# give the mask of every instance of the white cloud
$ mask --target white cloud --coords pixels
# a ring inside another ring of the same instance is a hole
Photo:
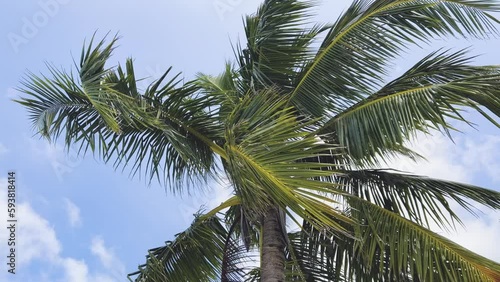
[[[422,160],[417,163],[408,159],[397,159],[390,162],[388,167],[423,175],[460,182],[471,183],[480,175],[486,176],[489,180],[500,184],[500,136],[496,135],[483,135],[471,137],[466,135],[457,135],[452,142],[447,136],[435,131],[432,136],[421,134],[418,135],[416,140],[409,147],[424,156],[428,161]]]
[[[484,172],[487,176],[497,183],[500,183],[500,136],[496,135],[487,135],[485,136],[481,136],[478,141],[473,141],[467,138],[464,142],[464,150],[461,151],[461,162],[469,169],[476,173]]]
[[[63,266],[65,270],[65,281],[72,282],[87,282],[88,280],[88,268],[85,262],[80,260],[76,260],[71,258],[67,258],[63,260]]]
[[[66,198],[64,200],[64,207],[65,207],[69,222],[71,227],[80,227],[82,224],[82,222],[80,214],[80,209],[73,202]]]
[[[66,258],[62,260],[62,265],[64,269],[64,282],[115,282],[122,281],[124,276],[116,277],[117,276],[112,276],[106,273],[90,273],[88,267],[88,266],[84,260],[79,260],[71,258]]]
[[[125,268],[118,258],[115,254],[113,250],[106,247],[104,240],[100,237],[93,237],[91,245],[91,253],[97,256],[104,268],[117,279],[125,276]]]
[[[489,210],[485,210],[479,214],[480,218],[478,218],[471,216],[464,216],[463,222],[465,226],[465,229],[459,226],[456,232],[445,233],[443,235],[466,248],[493,260],[499,262],[500,262],[500,254],[498,246],[498,239],[500,235],[500,212]]]
[[[218,181],[210,181],[210,189],[205,191],[200,192],[196,197],[191,197],[185,201],[180,202],[178,206],[178,213],[182,218],[186,225],[191,224],[194,219],[193,215],[199,212],[200,210],[206,212],[212,210],[231,197],[233,189],[229,189],[230,185],[229,180],[225,179],[221,179]]]
[[[91,250],[93,254],[97,256],[103,265],[108,268],[112,266],[113,262],[114,255],[111,250],[107,249],[104,244],[104,241],[99,237],[94,237],[91,244]]]
[[[33,261],[41,259],[45,260],[56,261],[62,248],[60,242],[57,240],[55,231],[50,225],[48,221],[35,212],[28,203],[21,203],[17,202],[16,217],[18,221],[16,225],[16,245],[17,261],[20,267],[24,267]],[[6,203],[6,191],[7,183],[6,179],[0,179],[0,199],[2,203]],[[0,228],[0,242],[5,242],[9,235],[7,228]],[[0,218],[1,222],[7,222],[7,212],[0,212]],[[7,252],[6,244],[0,244],[0,250],[2,255]]]
[[[214,208],[230,198],[232,196],[233,190],[231,186],[231,184],[229,180],[225,178],[224,178],[219,181],[220,182],[215,182],[214,185],[215,187],[210,191],[212,195],[211,199],[208,205],[210,207]]]
[[[49,222],[34,211],[29,203],[19,204],[18,215],[19,218],[18,251],[23,256],[19,256],[19,263],[27,265],[34,260],[45,260],[56,261],[61,251],[62,247],[56,236],[55,230],[50,226]]]
[[[5,187],[7,187],[7,179],[5,178],[0,178],[0,200],[2,204],[4,207],[3,203],[7,203],[6,193]],[[0,228],[0,242],[7,242],[8,237],[8,233],[6,229],[4,228]],[[2,223],[7,222],[7,214],[5,211],[1,211],[3,212],[0,212],[0,219]],[[0,244],[0,247],[1,255],[6,254],[7,250],[7,245],[5,244]]]
[[[57,237],[55,229],[51,226],[50,222],[35,211],[32,207],[29,202],[18,202],[17,219],[18,217],[16,244],[17,265],[16,269],[29,281],[55,281],[76,282],[115,282],[124,280],[125,274],[123,263],[119,260],[111,250],[105,246],[104,241],[100,238],[92,240],[91,248],[92,252],[104,267],[103,272],[90,270],[86,262],[79,258],[69,257],[65,257],[61,254],[63,246]],[[0,178],[0,201],[6,204],[6,192],[7,182],[5,178]],[[34,265],[44,265],[45,269],[42,273],[29,273],[30,267]],[[0,228],[0,242],[6,242],[9,234],[7,228]],[[0,244],[0,254],[7,254],[7,244]],[[0,214],[0,222],[6,222],[8,213],[4,212]],[[0,279],[4,280],[5,274],[1,272]],[[67,203],[71,203],[68,199]]]
[[[395,159],[388,163],[388,167],[421,175],[425,175],[436,178],[462,182],[469,182],[472,178],[471,170],[467,166],[460,162],[462,151],[447,137],[438,132],[433,132],[432,136],[422,134],[418,135],[415,141],[409,147],[427,159],[415,162],[407,158]]]
[[[420,161],[416,163],[409,160],[399,159],[389,162],[388,167],[431,177],[467,183],[471,183],[478,178],[479,173],[485,173],[491,181],[499,181],[500,161],[500,137],[488,135],[474,138],[461,135],[454,139],[454,143],[440,133],[434,133],[434,136],[419,135],[411,148],[426,157],[427,161]],[[466,228],[458,226],[456,231],[446,232],[436,227],[431,228],[436,232],[481,255],[500,262],[500,254],[497,248],[491,247],[497,245],[498,237],[500,233],[500,213],[484,209],[483,213],[479,212],[479,218],[474,217],[455,205],[454,205]]]

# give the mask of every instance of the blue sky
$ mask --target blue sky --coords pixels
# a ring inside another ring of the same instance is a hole
[[[148,77],[147,81],[152,81],[171,65],[190,79],[198,72],[216,74],[221,71],[226,60],[232,59],[230,40],[235,42],[242,33],[242,14],[253,12],[260,2],[256,0],[126,1],[109,1],[43,0],[7,2],[0,12],[1,23],[0,28],[0,130],[0,225],[6,225],[6,190],[5,179],[9,170],[17,172],[18,194],[17,275],[8,274],[5,262],[7,230],[0,226],[0,281],[67,281],[72,282],[95,281],[100,282],[125,281],[125,276],[143,262],[147,249],[159,246],[187,227],[194,213],[203,205],[213,206],[221,202],[228,191],[224,185],[214,184],[212,191],[181,197],[165,193],[165,188],[155,184],[148,187],[142,179],[128,177],[128,173],[115,172],[112,167],[91,156],[80,157],[73,151],[65,153],[60,143],[51,145],[35,136],[24,109],[9,100],[20,95],[15,89],[28,69],[36,73],[45,71],[44,60],[68,69],[72,66],[72,58],[78,59],[84,38],[91,37],[96,29],[99,37],[108,32],[119,32],[122,37],[111,63],[123,62],[127,56],[134,56],[138,77]],[[411,145],[426,156],[429,161],[416,164],[403,160],[395,160],[391,165],[400,169],[436,177],[471,183],[500,191],[500,137],[498,129],[473,113],[469,117],[478,124],[477,130],[460,126],[464,133],[455,135],[454,144],[439,133],[432,138],[421,136]],[[467,229],[460,228],[455,232],[442,234],[487,257],[500,262],[500,250],[496,241],[500,234],[500,213],[486,210],[479,219],[463,214]],[[474,41],[436,41],[434,45],[410,51],[395,65],[394,73],[402,72],[406,66],[439,47],[446,46],[456,48],[473,46],[473,54],[485,54],[475,61],[479,64],[500,64],[499,39],[482,42]],[[334,21],[341,10],[346,9],[350,1],[344,0],[321,4],[318,20]]]

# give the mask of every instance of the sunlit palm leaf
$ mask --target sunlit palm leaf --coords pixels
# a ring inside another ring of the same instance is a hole
[[[310,16],[308,10],[312,7],[313,1],[299,1],[295,0],[279,1],[266,0],[259,8],[255,15],[247,16],[245,20],[245,32],[247,39],[247,45],[238,49],[240,72],[245,91],[252,89],[261,89],[265,86],[274,85],[289,89],[298,69],[310,59],[312,54],[308,48],[314,38],[322,28],[318,26],[310,28],[304,27]]]
[[[238,88],[237,75],[230,65],[226,63],[226,68],[224,72],[218,76],[214,77],[209,75],[199,74],[197,79],[194,82],[205,95],[212,97],[218,101],[218,107],[217,114],[221,120],[225,119],[230,112],[237,106],[242,95]]]
[[[350,198],[352,215],[362,223],[354,228],[360,240],[355,243],[355,249],[362,257],[368,268],[379,267],[378,273],[383,273],[383,269],[391,271],[389,277],[396,277],[405,273],[411,277],[418,277],[419,281],[498,281],[500,277],[500,265],[476,254],[441,236],[384,208],[356,198]],[[373,265],[373,259],[376,255],[385,262],[378,265]]]
[[[465,57],[464,50],[455,53],[437,52],[431,54],[423,59],[401,76],[388,84],[374,94],[359,102],[335,116],[320,129],[318,134],[326,134],[325,139],[336,140],[348,150],[348,154],[352,159],[362,163],[372,163],[396,153],[404,152],[403,142],[414,137],[417,131],[428,133],[430,129],[442,130],[447,133],[451,126],[449,120],[454,119],[468,123],[460,113],[466,106],[478,111],[500,127],[480,106],[484,106],[496,116],[500,116],[500,66],[488,66],[476,67],[468,65],[470,58]]]
[[[432,220],[445,227],[449,217],[459,220],[446,200],[451,199],[472,212],[470,199],[493,209],[500,209],[500,194],[483,188],[383,170],[362,170],[394,154],[419,157],[404,144],[419,131],[427,133],[433,128],[448,133],[451,119],[467,122],[460,114],[464,108],[473,108],[499,127],[496,117],[500,116],[500,68],[496,66],[473,67],[463,52],[435,52],[426,57],[400,77],[384,86],[389,64],[408,46],[428,41],[431,37],[449,35],[484,37],[497,32],[493,22],[499,22],[485,12],[500,10],[500,5],[492,0],[358,0],[332,25],[316,53],[311,45],[326,28],[308,26],[309,10],[315,2],[293,0],[275,1],[265,0],[255,15],[245,18],[246,46],[236,48],[239,70],[228,64],[220,76],[199,75],[196,81],[184,83],[169,70],[143,91],[137,87],[132,60],[128,59],[124,67],[106,67],[117,38],[106,45],[104,40],[83,48],[77,75],[49,66],[50,77],[29,74],[21,90],[28,95],[18,102],[27,107],[33,124],[43,136],[55,139],[64,136],[67,146],[77,143],[84,154],[89,148],[106,161],[114,161],[115,167],[130,168],[133,173],[144,172],[148,178],[163,178],[175,192],[193,179],[205,179],[213,173],[226,173],[234,188],[234,196],[204,216],[197,216],[190,228],[162,247],[151,250],[146,262],[134,276],[135,281],[260,281],[260,268],[246,271],[245,262],[253,255],[247,251],[263,246],[263,218],[271,210],[280,217],[278,233],[286,237],[286,281],[500,281],[500,268],[498,264],[475,254],[426,229]],[[284,210],[297,222],[304,220],[301,231],[286,236]],[[223,171],[216,169],[216,155],[220,156]],[[225,209],[224,223],[216,215]]]
[[[366,270],[363,265],[363,263],[355,253],[353,247],[356,239],[345,236],[332,230],[328,231],[326,230],[320,231],[304,221],[301,231],[289,234],[290,242],[289,250],[295,254],[296,260],[295,264],[301,271],[305,279],[301,280],[298,276],[296,281],[304,281],[308,282],[317,281],[331,282],[336,281],[363,281],[362,278]],[[352,279],[355,272],[358,280]]]
[[[57,139],[63,134],[67,146],[79,144],[79,151],[84,153],[89,149],[97,152],[106,162],[115,159],[115,167],[132,165],[131,170],[133,174],[145,167],[144,173],[150,180],[154,177],[166,179],[174,188],[178,184],[201,177],[206,177],[214,165],[213,149],[217,147],[212,140],[223,131],[217,132],[217,124],[210,108],[214,102],[212,98],[197,97],[198,88],[193,85],[181,85],[177,76],[165,82],[170,70],[146,89],[145,93],[138,93],[132,61],[127,59],[126,68],[105,69],[105,60],[109,58],[116,40],[113,40],[106,46],[102,40],[93,50],[91,45],[82,54],[80,77],[85,80],[80,83],[72,75],[49,66],[52,77],[30,75],[23,83],[22,91],[29,96],[17,101],[28,108],[32,122],[42,136]]]
[[[331,28],[316,56],[300,75],[292,95],[293,102],[299,108],[316,117],[332,114],[339,114],[345,109],[360,101],[366,96],[372,93],[383,83],[389,63],[411,44],[428,41],[431,36],[439,36],[468,34],[479,37],[486,37],[497,32],[493,23],[494,19],[484,11],[498,11],[499,5],[496,1],[448,0],[356,0]]]
[[[350,220],[326,203],[334,203],[330,198],[322,196],[320,192],[328,191],[332,184],[315,180],[312,178],[330,175],[332,172],[319,169],[330,165],[314,162],[305,162],[301,160],[320,155],[331,148],[327,145],[320,143],[311,132],[306,125],[300,123],[293,112],[288,109],[283,108],[287,101],[277,94],[275,88],[262,93],[250,94],[242,100],[240,104],[229,117],[226,123],[225,149],[228,157],[229,177],[233,184],[243,206],[252,211],[253,220],[258,219],[265,207],[271,204],[277,204],[284,208],[286,207],[303,218],[307,218],[316,224],[341,227],[333,221],[326,214],[348,222]]]
[[[180,281],[192,282],[205,281],[209,282],[220,277],[224,251],[228,234],[227,230],[215,216],[211,218],[202,220],[196,219],[189,229],[176,235],[176,238],[172,241],[166,242],[166,246],[152,249],[149,252],[147,264],[139,266],[139,271],[129,275],[129,277],[134,277],[134,281],[149,282]],[[158,276],[158,271],[161,266],[161,276]]]
[[[345,171],[345,174],[337,174],[335,182],[343,185],[347,192],[394,212],[421,225],[429,227],[429,223],[434,222],[445,228],[450,224],[449,219],[460,221],[459,217],[452,209],[448,201],[452,200],[473,214],[475,206],[471,200],[493,209],[500,209],[500,193],[495,191],[471,185],[421,176],[405,174],[393,171],[383,170],[364,170],[354,171]]]

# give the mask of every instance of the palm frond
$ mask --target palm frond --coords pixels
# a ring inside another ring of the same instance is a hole
[[[294,254],[294,259],[289,261],[293,262],[292,266],[299,269],[303,277],[301,280],[297,275],[293,281],[320,281],[324,282],[343,281],[372,281],[362,279],[367,277],[365,273],[367,271],[359,257],[354,250],[354,244],[356,239],[350,236],[345,236],[333,230],[320,230],[311,225],[305,220],[301,227],[301,231],[289,233],[289,238],[290,244],[288,248],[290,253]],[[346,228],[352,230],[352,226],[346,226]]]
[[[347,192],[400,215],[420,225],[429,227],[431,222],[436,222],[441,228],[451,224],[450,219],[461,222],[459,217],[451,208],[449,200],[454,201],[473,214],[475,206],[472,201],[493,209],[500,209],[500,192],[490,190],[472,185],[408,174],[387,170],[353,170],[336,174],[334,182],[342,185]]]
[[[262,281],[259,279],[261,278],[260,267],[256,267],[249,271],[244,282],[258,282]]]
[[[146,264],[139,266],[139,271],[129,274],[129,278],[134,277],[133,281],[147,282],[180,281],[211,281],[221,276],[221,269],[228,232],[216,217],[202,220],[195,219],[190,228],[183,232],[176,235],[176,238],[172,241],[168,241],[165,246],[156,248],[149,250]]]
[[[143,170],[150,179],[156,176],[160,182],[164,180],[159,178],[164,175],[171,188],[177,188],[181,184],[186,184],[185,180],[194,180],[199,176],[206,177],[214,168],[214,152],[218,149],[214,142],[219,136],[215,114],[210,108],[213,104],[213,100],[196,94],[198,87],[191,85],[177,86],[178,80],[172,80],[163,85],[149,87],[143,95],[145,107],[161,122],[161,126],[125,126],[121,135],[114,135],[107,141],[104,156],[106,161],[110,160],[115,157],[114,167],[126,167],[132,162],[131,170],[133,174]],[[161,79],[168,75],[167,71]],[[161,83],[161,80],[155,83]]]
[[[498,21],[486,11],[498,11],[500,7],[497,1],[489,0],[480,1],[468,0],[356,0],[344,14],[332,26],[316,56],[302,71],[296,83],[292,96],[292,101],[298,108],[315,117],[323,117],[330,114],[336,115],[353,105],[361,101],[383,83],[390,62],[409,46],[428,41],[434,36],[441,37],[449,35],[454,36],[463,36],[468,35],[484,38],[498,33],[493,23]]]
[[[217,101],[217,113],[220,119],[224,120],[229,113],[233,111],[242,95],[238,88],[238,76],[236,72],[230,64],[226,64],[226,67],[223,73],[218,76],[212,76],[204,74],[198,74],[197,78],[194,82],[200,89],[203,94],[207,96],[212,97]]]
[[[242,281],[246,274],[246,268],[244,265],[249,263],[252,259],[252,254],[248,252],[248,248],[244,245],[240,245],[239,242],[240,242],[239,237],[235,231],[238,229],[239,224],[236,220],[229,229],[224,248],[223,252],[224,252],[221,269],[221,282],[233,282]]]
[[[244,246],[239,244],[239,240],[235,233],[236,224],[226,227],[217,216],[210,216],[198,214],[190,227],[185,231],[176,235],[175,240],[166,242],[165,246],[149,250],[146,263],[139,266],[139,270],[128,275],[129,280],[141,282],[186,281],[214,281],[231,282],[242,281],[248,271],[247,266],[253,259],[253,254],[248,252]]]
[[[128,59],[126,63],[126,68],[128,72],[127,77],[121,81],[127,84],[127,88],[131,91],[124,92],[118,91],[124,88],[118,86],[114,80],[117,76],[113,67],[106,67],[107,62],[111,56],[118,38],[116,35],[110,42],[106,44],[106,36],[94,46],[95,33],[87,47],[83,46],[80,60],[80,64],[77,68],[80,81],[80,88],[86,99],[98,113],[100,118],[104,121],[107,127],[115,133],[121,133],[121,123],[128,123],[137,122],[154,125],[156,121],[154,117],[146,115],[143,109],[138,103],[140,97],[137,91],[133,69],[132,59]],[[56,79],[65,80],[73,79],[64,72],[53,69],[51,72]],[[115,70],[123,77],[125,74],[120,66]],[[140,115],[140,120],[133,118]]]
[[[468,64],[471,58],[465,56],[465,50],[453,53],[443,52],[435,52],[425,57],[400,77],[389,83],[374,94],[364,99],[330,119],[318,132],[325,140],[338,141],[341,146],[346,147],[349,156],[359,163],[372,164],[398,153],[404,152],[403,142],[414,137],[417,131],[429,133],[432,128],[446,133],[453,128],[450,123],[450,119],[469,123],[460,113],[466,108],[471,108],[478,111],[495,124],[500,126],[482,107],[489,109],[494,116],[500,116],[500,66],[486,66],[476,67]]]
[[[240,73],[245,91],[252,89],[260,89],[264,86],[277,85],[290,88],[292,82],[299,67],[311,58],[312,53],[308,48],[317,33],[321,31],[321,26],[314,26],[310,28],[303,28],[310,16],[308,11],[313,5],[314,1],[300,1],[296,0],[276,1],[266,0],[258,9],[255,15],[247,16],[245,20],[245,32],[247,40],[247,45],[236,49],[240,67]]]
[[[500,268],[499,264],[476,254],[437,234],[415,223],[410,221],[387,209],[354,197],[348,197],[351,205],[349,212],[361,224],[349,226],[356,235],[355,237],[345,236],[334,231],[329,232],[317,229],[305,222],[301,231],[290,234],[291,247],[298,258],[298,265],[306,275],[310,281],[358,281],[362,282],[391,281],[497,281],[500,274]]]
[[[41,135],[48,138],[58,139],[63,133],[66,146],[79,144],[79,152],[84,154],[89,150],[96,152],[107,162],[114,159],[115,167],[126,167],[132,162],[131,174],[136,174],[144,166],[144,173],[150,180],[154,178],[163,179],[174,185],[190,180],[207,177],[214,166],[214,152],[223,153],[214,142],[222,131],[218,129],[215,115],[210,109],[215,99],[197,95],[198,87],[192,84],[181,85],[177,75],[166,82],[166,77],[170,75],[170,69],[157,81],[153,83],[141,94],[137,88],[132,59],[127,60],[125,70],[121,67],[105,69],[105,61],[111,55],[116,39],[104,46],[104,39],[93,48],[92,43],[82,53],[80,71],[81,83],[71,74],[48,65],[52,77],[40,76],[30,73],[23,82],[20,90],[28,96],[17,101],[28,109],[31,121]]]
[[[398,153],[413,158],[420,157],[404,144],[418,133],[438,130],[450,136],[451,120],[469,123],[461,114],[466,109],[474,109],[500,128],[500,66],[471,66],[465,52],[436,51],[424,58],[400,77],[384,85],[390,63],[410,46],[428,42],[434,37],[454,36],[482,38],[498,34],[495,24],[500,22],[487,12],[499,12],[500,4],[495,0],[358,0],[331,26],[312,25],[308,22],[314,1],[284,0],[265,0],[256,13],[245,18],[246,45],[236,47],[238,70],[228,63],[223,73],[218,76],[200,74],[195,81],[183,82],[179,75],[172,75],[171,68],[144,90],[138,88],[133,62],[130,58],[123,66],[107,66],[118,38],[85,44],[75,74],[48,65],[49,76],[28,74],[20,90],[28,96],[16,101],[28,109],[31,121],[39,134],[50,139],[64,138],[67,147],[77,145],[80,153],[92,152],[115,166],[168,184],[174,192],[197,180],[205,180],[214,174],[226,174],[234,189],[234,196],[203,216],[199,213],[189,228],[161,247],[151,249],[139,271],[129,275],[130,281],[260,281],[261,268],[248,269],[248,261],[253,259],[252,250],[270,250],[268,236],[284,240],[273,246],[287,259],[276,264],[285,267],[286,281],[500,281],[500,265],[476,254],[427,229],[433,220],[443,227],[460,220],[447,201],[451,199],[473,214],[472,201],[494,209],[500,209],[500,193],[479,187],[385,170],[366,169]],[[301,226],[301,231],[286,235],[286,214]],[[328,31],[318,50],[313,50],[314,41]],[[271,272],[263,262],[262,273]],[[225,218],[217,217],[225,209]]]
[[[258,227],[259,222],[250,220],[250,216],[246,216],[250,211],[246,209],[241,204],[230,207],[225,215],[225,221],[229,224],[234,224],[237,226],[234,230],[235,236],[241,240],[247,251],[258,247],[260,235],[260,230]]]
[[[241,104],[235,109],[226,122],[225,146],[229,178],[234,186],[243,206],[250,210],[255,222],[267,207],[276,204],[289,209],[302,218],[307,218],[319,225],[338,226],[338,224],[331,221],[327,215],[346,221],[350,220],[326,203],[334,203],[330,198],[322,196],[321,192],[331,192],[332,184],[315,180],[312,178],[330,175],[332,172],[319,169],[331,165],[314,162],[305,162],[301,160],[320,155],[331,148],[327,145],[318,142],[308,125],[299,122],[294,112],[289,109],[283,108],[287,100],[271,89],[263,93],[250,94],[241,100]]]
[[[439,235],[384,208],[352,196],[349,200],[351,204],[351,213],[353,217],[359,220],[360,224],[355,226],[355,233],[360,240],[355,243],[355,251],[360,254],[365,266],[375,274],[374,278],[387,276],[396,281],[401,274],[418,279],[418,281],[498,281],[500,277],[500,264],[476,254],[453,242]]]

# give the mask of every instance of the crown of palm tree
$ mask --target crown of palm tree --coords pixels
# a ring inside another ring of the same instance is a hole
[[[423,58],[399,77],[387,82],[389,67],[410,46],[428,44],[434,36],[471,36],[482,38],[497,31],[498,20],[487,12],[500,12],[500,4],[492,0],[357,0],[331,25],[312,25],[310,10],[316,2],[291,0],[266,1],[253,14],[245,18],[246,43],[235,46],[236,64],[227,64],[222,74],[215,76],[202,74],[185,84],[169,70],[145,90],[138,89],[131,58],[122,67],[105,67],[117,39],[84,45],[76,76],[48,65],[50,76],[28,74],[21,89],[27,96],[17,101],[27,108],[36,131],[50,139],[64,138],[67,146],[77,146],[82,154],[91,151],[117,168],[129,168],[132,174],[140,173],[164,183],[174,194],[206,185],[210,179],[228,177],[235,194],[212,211],[198,214],[189,228],[161,247],[149,250],[146,263],[130,276],[137,281],[336,281],[500,281],[500,265],[476,254],[429,230],[431,221],[446,229],[461,221],[448,202],[452,200],[471,212],[473,203],[500,210],[500,193],[476,186],[429,178],[380,168],[381,163],[393,156],[421,157],[404,144],[419,132],[428,133],[435,130],[449,134],[453,121],[469,123],[460,113],[467,108],[476,110],[497,126],[500,113],[500,66],[473,66],[467,51],[436,50]],[[287,232],[287,217],[302,227],[297,232]],[[261,268],[250,268],[255,252],[260,252]]]

